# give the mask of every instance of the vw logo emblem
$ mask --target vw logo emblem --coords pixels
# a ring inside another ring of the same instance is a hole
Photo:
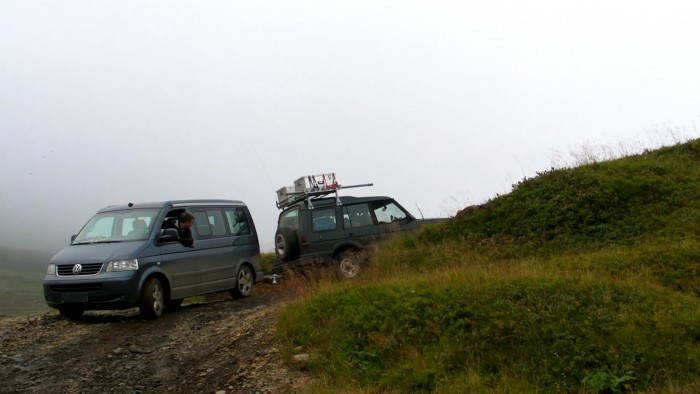
[[[73,274],[80,274],[80,273],[82,270],[82,265],[80,264],[75,264],[72,269]]]

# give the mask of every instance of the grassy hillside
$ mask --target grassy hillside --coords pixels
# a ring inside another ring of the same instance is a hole
[[[43,295],[42,283],[46,270],[47,265],[51,255],[43,252],[29,251],[0,247],[0,297],[3,301],[0,305],[0,315],[16,315],[39,312],[47,310]]]
[[[287,309],[280,320],[280,332],[290,355],[299,347],[313,356],[309,368],[321,375],[318,391],[419,392],[693,392],[700,391],[700,305],[697,298],[700,293],[700,140],[616,160],[567,169],[552,169],[518,183],[509,194],[496,197],[479,207],[470,207],[442,226],[429,227],[415,235],[391,240],[372,256],[364,275],[353,282],[323,282],[308,297]]]

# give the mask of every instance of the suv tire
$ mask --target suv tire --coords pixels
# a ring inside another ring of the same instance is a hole
[[[281,228],[277,230],[275,237],[275,250],[279,259],[286,262],[292,261],[298,258],[299,254],[299,248],[296,231],[295,231],[290,228]]]
[[[337,258],[337,262],[339,271],[342,276],[346,278],[350,278],[354,277],[359,273],[361,260],[360,255],[354,251],[346,250],[340,254]]]

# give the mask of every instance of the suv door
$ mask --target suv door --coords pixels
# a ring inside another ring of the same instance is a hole
[[[380,200],[369,204],[374,218],[378,226],[378,234],[383,235],[398,232],[413,230],[417,229],[419,224],[412,215],[394,200]]]
[[[313,210],[308,210],[309,215],[304,215],[309,219],[305,224],[310,231],[307,232],[308,236],[308,252],[314,256],[330,256],[338,243],[345,241],[346,235],[339,216],[340,207],[334,206],[326,208],[317,208]]]
[[[373,218],[370,207],[367,203],[343,205],[343,220],[345,232],[349,241],[353,241],[365,246],[375,241],[378,237],[379,233],[375,218]]]

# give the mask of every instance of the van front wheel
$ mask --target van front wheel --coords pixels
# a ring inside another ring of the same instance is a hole
[[[142,316],[147,319],[154,319],[162,315],[164,307],[164,299],[162,283],[158,278],[150,278],[146,283],[142,290],[140,300],[139,308]]]
[[[236,279],[236,287],[229,291],[231,297],[235,299],[248,297],[251,295],[253,286],[254,278],[252,271],[248,265],[242,265],[239,269]]]

